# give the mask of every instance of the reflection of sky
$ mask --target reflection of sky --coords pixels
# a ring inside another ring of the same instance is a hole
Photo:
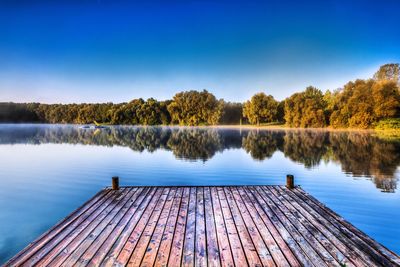
[[[77,1],[34,1],[4,1],[0,3],[0,96],[1,100],[58,102],[85,101],[127,101],[133,98],[154,96],[159,99],[170,98],[176,91],[207,88],[221,98],[243,101],[259,90],[264,90],[280,99],[311,84],[324,89],[335,89],[351,79],[369,77],[380,64],[400,61],[400,31],[399,2],[390,0],[380,1],[301,1],[287,0],[283,1],[260,1],[256,4],[245,1],[218,1],[178,2],[129,3],[122,1],[86,1],[85,5]]]
[[[210,185],[233,184],[284,184],[286,173],[295,174],[296,183],[301,185],[304,189],[377,240],[398,253],[400,252],[400,230],[397,226],[400,216],[400,193],[383,193],[367,178],[351,177],[343,173],[339,164],[322,162],[317,166],[307,170],[302,164],[291,161],[279,151],[275,152],[272,158],[262,161],[255,160],[242,149],[230,149],[219,152],[206,162],[177,160],[172,152],[159,149],[152,153],[145,151],[141,153],[126,147],[112,147],[64,144],[53,144],[31,145],[17,144],[19,145],[0,145],[0,168],[2,172],[0,179],[0,261],[2,262],[27,244],[102,188],[109,185],[112,176],[119,175],[122,185]]]

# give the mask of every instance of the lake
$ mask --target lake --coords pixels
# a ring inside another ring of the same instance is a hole
[[[84,129],[74,125],[48,125],[4,124],[0,126],[0,265],[103,188],[110,185],[112,176],[119,176],[121,185],[284,185],[286,174],[295,174],[295,182],[312,195],[379,242],[400,254],[400,195],[397,185],[400,175],[400,142],[380,137],[371,132],[357,131],[288,130],[267,130],[222,128],[160,127],[133,127],[123,126],[100,129]]]

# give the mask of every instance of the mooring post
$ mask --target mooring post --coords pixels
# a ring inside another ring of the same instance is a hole
[[[115,190],[119,190],[119,178],[118,176],[114,176],[113,178],[112,176],[112,189]]]
[[[293,189],[294,187],[294,176],[289,174],[286,177],[286,187],[290,189]]]

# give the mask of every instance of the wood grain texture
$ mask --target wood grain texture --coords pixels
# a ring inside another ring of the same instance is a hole
[[[400,257],[366,235],[300,188],[289,189],[283,186],[206,186],[204,187],[122,187],[118,190],[104,189],[67,217],[37,239],[6,263],[5,266],[289,266],[400,266]]]

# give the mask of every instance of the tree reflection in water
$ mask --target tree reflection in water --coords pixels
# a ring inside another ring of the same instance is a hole
[[[222,139],[220,135],[217,130],[195,129],[186,130],[186,129],[173,130],[169,140],[168,139],[167,146],[172,151],[176,158],[191,160],[201,160],[205,161],[213,157],[215,153],[219,151],[223,151]]]
[[[319,165],[321,161],[327,153],[329,145],[329,133],[325,131],[311,130],[289,130],[285,132],[284,138],[284,142],[283,151],[286,157],[290,158],[293,161],[301,163],[307,168],[311,168]]]
[[[278,150],[278,145],[283,143],[284,132],[275,131],[248,131],[244,136],[242,140],[242,146],[245,151],[251,155],[253,159],[259,160],[261,161],[272,157],[274,153]]]
[[[158,149],[172,151],[175,157],[179,159],[195,161],[200,160],[205,161],[211,158],[218,152],[233,148],[238,149],[242,148],[256,160],[262,161],[272,157],[275,152],[279,151],[292,161],[303,164],[307,168],[317,167],[322,161],[339,163],[343,171],[354,176],[361,176],[370,178],[383,192],[394,192],[397,182],[395,173],[400,163],[400,142],[391,140],[383,140],[366,132],[344,131],[290,130],[247,130],[203,128],[155,127],[111,127],[103,129],[81,129],[77,126],[41,125],[26,126],[12,125],[2,125],[0,129],[0,144],[11,144],[22,143],[27,144],[60,143],[108,146],[123,146],[139,152],[146,151],[152,152]]]

